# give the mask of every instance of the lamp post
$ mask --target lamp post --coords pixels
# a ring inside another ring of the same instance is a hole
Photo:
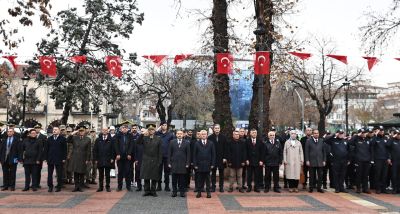
[[[22,120],[22,124],[20,125],[24,126],[25,120],[25,116],[26,100],[26,89],[28,85],[28,83],[30,79],[30,77],[29,76],[25,74],[24,77],[21,78],[23,82],[24,91],[23,96],[23,105]]]
[[[6,121],[8,124],[9,118],[9,105],[11,97],[11,95],[9,91],[7,91],[7,96],[6,94],[7,98],[7,104],[6,108],[7,106],[6,111]]]
[[[350,83],[347,78],[346,76],[344,84],[342,83],[344,87],[345,93],[345,131],[347,136],[349,134],[348,130],[349,132],[349,128],[348,125],[349,127],[348,116],[348,93],[350,85]]]

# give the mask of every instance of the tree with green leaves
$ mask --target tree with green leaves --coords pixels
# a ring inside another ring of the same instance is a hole
[[[84,0],[82,9],[72,8],[58,12],[56,17],[54,27],[47,35],[47,37],[37,44],[38,50],[38,55],[50,55],[57,57],[57,78],[51,79],[39,75],[37,79],[39,85],[47,85],[51,86],[52,90],[50,94],[51,98],[56,100],[56,105],[63,106],[63,115],[60,122],[67,124],[68,118],[73,107],[81,109],[83,111],[88,112],[90,103],[92,103],[94,113],[98,110],[98,106],[102,104],[104,100],[117,105],[123,93],[119,86],[124,81],[133,81],[129,78],[123,78],[119,80],[109,74],[105,66],[104,59],[105,56],[124,56],[128,59],[122,61],[129,65],[136,64],[136,53],[127,53],[118,43],[118,41],[130,39],[135,24],[141,24],[144,18],[144,14],[139,12],[136,1],[132,0]],[[68,57],[82,55],[87,56],[87,64],[75,64],[70,61]],[[27,71],[30,72],[37,72],[38,64],[30,61],[31,65]]]

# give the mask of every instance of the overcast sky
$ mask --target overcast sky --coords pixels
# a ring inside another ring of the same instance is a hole
[[[360,57],[364,55],[361,47],[359,27],[367,22],[363,14],[369,11],[376,11],[376,13],[385,13],[392,0],[302,0],[298,6],[299,12],[288,19],[293,25],[298,26],[296,33],[297,38],[306,38],[312,35],[331,38],[337,44],[337,54],[348,55],[349,64],[364,66],[366,75],[372,79],[376,85],[385,86],[385,83],[400,81],[400,62],[393,59],[395,57],[400,57],[399,42],[393,41],[392,45],[386,48],[380,62],[370,73],[367,69],[365,60]],[[177,16],[177,7],[173,0],[138,0],[139,10],[145,13],[145,19],[142,26],[136,26],[131,40],[120,43],[128,50],[137,52],[139,56],[146,54],[164,54],[173,55],[183,53],[197,53],[200,45],[200,36],[204,29],[196,21],[200,16],[193,14],[196,9],[206,10],[211,7],[212,0],[182,0],[183,4],[180,10],[181,15]],[[18,60],[25,60],[36,50],[34,45],[41,37],[45,36],[45,29],[37,26],[23,29],[26,41],[19,49],[13,52],[20,56]],[[59,10],[74,6],[80,6],[82,1],[76,0],[65,1],[53,0],[52,14]],[[244,10],[233,9],[230,14],[240,20],[252,14],[253,10],[251,7]],[[5,14],[7,9],[4,5],[12,5],[16,1],[10,0],[0,0],[3,4],[0,10],[0,18]],[[250,29],[240,33],[243,35],[249,35]],[[244,0],[250,6],[252,1]],[[244,22],[238,23],[244,26]]]

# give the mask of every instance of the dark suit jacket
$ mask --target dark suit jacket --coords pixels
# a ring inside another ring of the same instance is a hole
[[[7,147],[7,143],[8,137],[6,137],[1,140],[0,157],[0,161],[2,164],[6,162],[10,164],[17,164],[13,161],[16,157],[19,161],[20,159],[20,154],[19,156],[20,150],[20,141],[18,137],[19,136],[14,136],[12,142],[10,150],[8,155],[6,158]]]
[[[255,146],[253,146],[252,140],[253,139],[250,138],[246,139],[246,145],[247,159],[249,162],[249,166],[259,166],[259,162],[262,161],[264,161],[262,154],[263,154],[264,144],[261,140],[261,139],[258,138],[257,137]]]
[[[236,141],[235,140],[231,140],[228,144],[228,149],[227,156],[228,166],[231,168],[238,169],[243,167],[242,163],[244,165],[247,157],[246,150],[246,145],[244,141],[240,139]]]
[[[310,163],[310,167],[323,167],[323,162],[326,162],[326,150],[325,152],[326,147],[322,139],[320,137],[317,142],[318,143],[315,142],[313,137],[311,137],[311,138],[307,140],[305,147],[305,157],[304,157],[306,162],[309,161]]]
[[[59,135],[55,141],[53,136],[50,136],[47,140],[44,151],[45,156],[44,157],[48,164],[52,164],[59,165],[63,164],[62,161],[67,159],[67,145],[66,138],[60,135]]]
[[[208,140],[207,141],[206,145],[203,145],[201,140],[199,140],[194,146],[194,152],[193,159],[194,167],[197,167],[197,171],[200,172],[210,172],[211,168],[211,166],[215,167],[216,160],[216,156],[214,144],[212,141]]]
[[[30,165],[37,164],[36,162],[41,160],[43,150],[43,146],[42,141],[36,138],[32,138],[28,137],[23,140],[24,141],[20,144],[21,146],[20,151],[20,160],[23,160],[23,164],[26,165]]]
[[[283,147],[279,139],[275,139],[274,143],[273,145],[269,139],[267,139],[265,143],[263,153],[264,161],[263,161],[266,166],[279,166],[281,163],[282,165],[283,157]]]
[[[93,157],[94,161],[97,161],[97,167],[107,167],[111,168],[114,163],[115,155],[114,146],[111,141],[111,137],[112,136],[108,135],[106,140],[103,139],[103,135],[101,135],[96,139],[93,151]],[[110,161],[114,160],[113,161],[113,162]]]
[[[124,146],[123,145],[123,140],[124,134],[120,133],[116,136],[115,141],[115,151],[116,155],[120,155],[121,156],[121,160],[126,160],[128,155],[131,155],[132,159],[133,160],[135,152],[134,150],[135,144],[134,146],[135,142],[133,135],[129,133],[128,133],[125,135],[126,139],[125,151],[123,151]]]
[[[215,149],[216,157],[216,167],[220,168],[224,167],[223,160],[223,159],[227,159],[227,151],[228,145],[227,139],[224,135],[220,134],[218,136],[218,142],[215,134],[211,134],[208,138],[208,140],[212,141],[214,145]]]
[[[171,173],[180,174],[186,174],[187,170],[186,166],[190,166],[190,142],[186,140],[182,139],[182,142],[180,147],[178,144],[178,139],[174,139],[169,143],[168,160],[168,164],[171,165]]]

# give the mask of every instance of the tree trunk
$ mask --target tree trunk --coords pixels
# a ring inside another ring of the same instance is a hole
[[[228,75],[217,74],[217,64],[214,58],[214,69],[213,82],[214,92],[213,90],[214,98],[214,110],[212,115],[214,123],[220,124],[221,128],[221,132],[228,137],[230,137],[234,128],[232,122],[230,91],[229,79]],[[213,0],[213,7],[212,16],[211,20],[213,29],[214,53],[224,53],[228,52],[229,38],[227,29],[228,29],[227,22],[227,0]]]
[[[165,108],[162,101],[160,97],[159,97],[157,101],[156,108],[158,115],[159,115],[160,121],[166,121],[166,113]]]
[[[167,108],[167,117],[168,115],[167,123],[168,127],[169,127],[172,121],[172,112],[174,107],[171,103]]]
[[[261,36],[256,36],[256,51],[272,51],[272,45],[275,41],[273,35],[274,31],[274,27],[272,22],[273,16],[273,4],[272,0],[268,0],[264,2],[261,0],[257,0],[255,3],[256,16],[262,21],[262,25],[265,26],[266,34]],[[253,93],[251,102],[251,106],[249,118],[249,129],[253,128],[258,129],[259,127],[258,120],[259,120],[258,116],[259,102],[258,97],[259,89],[258,85],[260,80],[259,76],[254,75],[253,86],[252,84]],[[263,117],[263,131],[269,130],[271,122],[269,118],[270,106],[269,104],[271,95],[271,90],[270,75],[264,75],[263,88]],[[270,62],[272,66],[273,60],[273,54],[274,53],[270,52]],[[261,135],[264,133],[258,133]]]
[[[324,111],[319,111],[319,116],[318,129],[321,137],[322,136],[325,134],[326,129],[325,125],[326,121],[326,116]]]

